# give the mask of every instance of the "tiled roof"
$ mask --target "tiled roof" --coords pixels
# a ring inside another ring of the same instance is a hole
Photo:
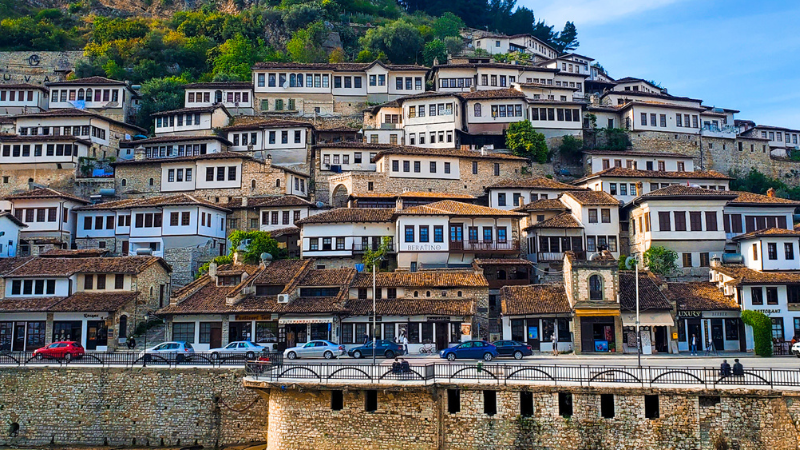
[[[267,120],[265,121],[261,121],[229,126],[221,129],[224,131],[236,131],[257,129],[280,128],[305,127],[314,129],[314,125],[307,122],[291,120]]]
[[[335,71],[358,72],[364,71],[371,66],[371,63],[306,63],[284,62],[257,62],[253,67],[254,70],[273,69],[293,69],[316,70],[330,70]]]
[[[261,267],[259,265],[247,264],[222,264],[217,267],[217,276],[223,276],[240,275],[246,273],[249,275],[253,275],[260,271]]]
[[[565,196],[569,196],[576,200],[580,204],[584,206],[620,206],[620,201],[604,191],[596,191],[586,190],[584,191],[569,191],[564,194]]]
[[[425,205],[412,207],[407,209],[400,210],[395,213],[398,215],[438,215],[461,216],[486,216],[497,217],[501,216],[514,217],[520,217],[524,215],[516,212],[492,208],[450,200],[444,200]]]
[[[451,193],[436,192],[414,191],[406,191],[408,192],[396,193],[390,193],[386,192],[378,193],[373,193],[369,192],[365,193],[351,194],[353,198],[363,199],[372,198],[385,198],[389,199],[404,198],[420,198],[443,199],[472,200],[476,200],[475,196],[469,194]]]
[[[672,307],[668,298],[659,288],[659,281],[654,274],[640,272],[639,277],[639,294],[640,310],[644,311],[648,310],[669,309]],[[635,274],[632,272],[619,272],[620,308],[624,310],[636,310],[636,291]]]
[[[733,206],[800,206],[800,202],[773,196],[764,195],[747,192],[735,191],[730,192],[738,196],[727,204]]]
[[[692,159],[684,154],[666,152],[662,153],[639,151],[635,151],[595,150],[584,150],[583,154],[594,155],[604,155],[621,158],[629,156],[641,156],[657,158],[660,157],[671,158]]]
[[[243,207],[243,202],[241,197],[233,198],[227,203],[224,206],[230,209],[243,208],[272,207],[299,206],[313,206],[313,203],[294,195],[282,195],[280,196],[256,197],[247,197],[247,205]]]
[[[211,153],[200,155],[165,158],[154,158],[138,160],[119,160],[109,165],[116,166],[144,165],[149,164],[166,164],[178,162],[225,159],[234,159],[259,161],[243,152],[237,152],[223,151],[225,152]],[[274,165],[271,167],[279,167]]]
[[[27,83],[11,83],[9,84],[0,84],[0,89],[33,89],[40,90],[46,92],[48,91],[48,88],[44,86],[31,84]]]
[[[668,292],[677,304],[678,311],[702,311],[725,310],[736,310],[740,309],[738,305],[733,299],[726,296],[721,291],[714,283],[708,282],[670,282],[668,285]]]
[[[154,197],[141,199],[127,199],[94,204],[76,208],[76,210],[113,210],[143,208],[153,208],[169,206],[182,206],[191,205],[202,206],[215,209],[226,212],[230,212],[230,210],[222,206],[194,196],[185,193],[175,195]]]
[[[395,210],[391,208],[339,208],[309,216],[296,222],[296,224],[327,223],[355,223],[378,222],[391,222]]]
[[[9,219],[12,222],[22,228],[26,228],[27,226],[26,224],[14,216],[14,215],[7,211],[0,211],[0,218],[5,217]]]
[[[800,271],[783,271],[779,272],[759,271],[753,270],[741,265],[729,265],[725,264],[712,269],[737,280],[737,284],[747,285],[758,284],[800,284]]]
[[[304,260],[278,260],[273,262],[252,279],[252,284],[273,285],[288,285],[297,277],[313,264],[313,260],[308,259]]]
[[[84,199],[49,188],[37,188],[32,190],[12,195],[5,197],[6,200],[40,199],[66,199],[81,203],[88,203],[88,201]]]
[[[173,293],[173,297],[179,299],[180,303],[166,307],[158,311],[159,314],[178,314],[226,312],[233,311],[226,303],[227,296],[235,291],[233,286],[217,286],[210,277],[206,274],[177,291]],[[191,292],[194,292],[184,299],[183,297]]]
[[[515,208],[515,211],[527,212],[536,211],[568,211],[569,209],[560,200],[556,199],[541,199],[529,203],[521,207]]]
[[[583,228],[583,226],[570,212],[564,212],[544,221],[531,225],[530,228]]]
[[[485,277],[472,271],[453,271],[449,272],[439,271],[433,271],[429,272],[380,272],[375,274],[376,278],[376,285],[383,287],[428,287],[433,288],[456,287],[487,287],[488,283]],[[361,273],[356,275],[351,286],[354,288],[371,288],[373,278],[371,273]]]
[[[55,109],[34,113],[27,113],[23,115],[13,116],[18,119],[22,118],[26,119],[31,118],[44,118],[53,117],[57,118],[70,117],[79,117],[102,120],[111,123],[140,132],[142,134],[146,134],[148,131],[143,128],[104,116],[94,112],[73,108],[66,108],[62,109]]]
[[[52,249],[44,253],[39,254],[39,257],[46,258],[74,258],[97,257],[105,256],[108,253],[108,249],[77,249],[73,250],[63,249]]]
[[[499,182],[487,187],[487,189],[506,188],[519,188],[563,191],[566,190],[580,190],[581,188],[568,184],[562,183],[552,179],[544,177],[534,177],[530,178],[522,178],[510,179]]]
[[[506,99],[517,98],[524,99],[526,98],[525,94],[518,90],[514,89],[495,89],[491,90],[478,90],[471,92],[458,93],[457,96],[467,100],[486,99]]]
[[[47,86],[59,86],[82,85],[114,85],[127,86],[127,83],[123,81],[115,80],[104,77],[96,76],[92,76],[94,77],[89,77],[63,81],[51,82],[46,83]]]
[[[414,147],[386,146],[371,161],[375,162],[387,155],[412,155],[435,156],[486,159],[498,159],[520,161],[527,161],[527,158],[516,156],[511,154],[495,152],[486,152],[458,149],[441,149]]]
[[[707,199],[730,200],[736,197],[736,194],[729,191],[710,190],[681,184],[675,184],[650,192],[641,196],[633,201],[637,204],[648,199]]]
[[[293,235],[298,235],[299,237],[300,232],[300,228],[293,226],[271,230],[269,232],[272,238],[276,238]]]
[[[7,271],[4,276],[9,277],[22,277],[69,276],[75,273],[117,273],[136,274],[153,264],[160,263],[167,271],[171,271],[170,267],[161,257],[147,256],[123,256],[125,257],[48,258],[37,257],[29,259],[12,270]]]
[[[675,179],[703,179],[726,180],[731,180],[732,178],[715,171],[697,171],[691,172],[643,170],[618,167],[611,167],[611,168],[600,171],[579,179],[574,182],[577,184],[586,180],[602,177],[635,178],[652,178]]]
[[[287,304],[279,304],[278,308],[278,312],[285,313],[326,313],[345,312],[346,310],[344,303],[340,297],[311,297],[307,298],[299,298]]]
[[[343,286],[349,284],[356,273],[355,269],[351,268],[339,268],[335,269],[314,269],[306,271],[296,284],[303,287]]]
[[[115,311],[137,298],[141,292],[121,291],[108,291],[106,292],[78,292],[68,297],[49,308],[48,311],[61,312],[89,312],[93,311],[102,312],[110,312]]]
[[[223,137],[212,135],[168,135],[166,136],[158,136],[145,139],[135,140],[121,140],[119,143],[121,147],[137,147],[140,145],[163,143],[182,142],[193,141],[218,141],[229,146],[233,144]]]
[[[0,312],[36,312],[47,311],[52,306],[63,300],[63,297],[48,297],[44,298],[10,298],[0,299]]]
[[[378,315],[398,315],[403,316],[429,314],[451,316],[470,316],[475,314],[475,299],[421,299],[417,298],[403,299],[383,299],[375,301],[375,310]],[[370,315],[373,310],[373,300],[355,299],[347,302],[347,311],[352,315]]]
[[[570,312],[571,308],[563,284],[542,284],[540,285],[510,286],[503,286],[500,291],[501,305],[502,315],[553,314],[565,314]]]
[[[242,89],[253,88],[252,82],[241,82],[230,81],[226,82],[210,82],[190,83],[183,86],[184,89],[189,88],[199,88],[214,89],[218,88],[223,89]]]
[[[14,270],[18,267],[23,265],[36,257],[29,256],[25,257],[0,258],[0,276],[4,276]]]
[[[768,228],[770,229],[758,230],[739,235],[732,238],[733,240],[737,240],[748,239],[758,237],[766,237],[770,236],[775,237],[800,237],[800,231],[792,229],[792,230],[787,229],[775,228]]]
[[[192,107],[182,108],[174,110],[155,112],[156,113],[151,113],[151,117],[155,117],[167,115],[186,113],[212,113],[218,109],[224,110],[226,114],[230,115],[226,107],[221,103],[215,103],[215,104],[208,106]]]
[[[513,265],[517,266],[522,265],[531,266],[534,264],[530,261],[525,259],[513,258],[509,258],[505,259],[501,258],[495,259],[475,259],[474,263],[479,266],[498,265]]]

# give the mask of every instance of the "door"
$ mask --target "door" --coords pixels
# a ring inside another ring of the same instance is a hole
[[[86,350],[97,350],[98,332],[99,324],[95,321],[88,321],[87,324],[87,329]]]
[[[435,326],[436,331],[435,334],[436,347],[437,351],[443,350],[448,347],[449,342],[448,327],[449,323],[436,323]]]
[[[585,353],[594,351],[593,326],[593,322],[582,319],[581,322],[581,351]]]
[[[692,338],[692,334],[696,336],[697,351],[699,352],[705,348],[703,341],[703,335],[701,327],[700,319],[691,319],[687,321],[688,334],[687,332],[687,343],[691,351]]]
[[[745,352],[746,350],[746,340],[745,329],[743,321],[739,319],[736,319],[739,331],[738,332],[739,340],[740,352]]]
[[[711,335],[714,347],[717,350],[724,350],[724,342],[723,323],[723,319],[712,319],[711,324]]]
[[[122,256],[128,256],[130,251],[130,246],[129,241],[125,240],[126,241],[122,241],[122,248],[121,250]]]
[[[654,327],[655,333],[655,340],[656,350],[661,353],[665,353],[668,352],[668,334],[667,327],[661,326]]]
[[[525,342],[530,345],[533,351],[540,351],[539,328],[539,319],[528,319],[526,325],[526,338]]]
[[[450,250],[459,250],[463,249],[463,224],[459,223],[450,223]]]
[[[221,337],[222,331],[221,326],[217,328],[211,328],[210,337],[210,348],[219,348],[221,345]]]
[[[25,350],[25,342],[26,322],[15,322],[15,329],[13,347],[13,351],[17,351],[21,352]]]

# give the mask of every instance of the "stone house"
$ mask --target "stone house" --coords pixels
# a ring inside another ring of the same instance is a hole
[[[270,120],[251,123],[237,124],[222,129],[231,145],[230,150],[251,152],[262,159],[270,158],[275,164],[292,166],[300,169],[309,167],[311,162],[311,154],[309,150],[313,144],[315,128],[311,123],[291,120]]]
[[[76,340],[89,351],[112,351],[122,344],[146,315],[163,305],[169,294],[171,268],[163,259],[150,256],[118,257],[78,257],[46,256],[40,257],[14,258],[0,274],[4,287],[0,304],[0,349],[16,351],[31,351],[59,340]]]
[[[127,82],[109,79],[104,77],[95,76],[84,78],[44,83],[49,89],[49,102],[48,109],[52,110],[61,109],[85,109],[121,122],[131,122],[136,111],[135,107],[139,96]]]
[[[209,106],[187,107],[175,110],[158,112],[151,115],[155,123],[155,132],[156,136],[168,134],[197,135],[210,135],[214,134],[215,130],[229,125],[232,116],[226,107],[218,102]]]
[[[76,228],[75,208],[88,204],[87,200],[48,188],[37,188],[29,191],[12,195],[5,198],[11,205],[11,212],[15,218],[25,224],[26,228],[20,232],[19,256],[37,255],[53,248],[70,248],[74,241]]]
[[[229,112],[236,116],[241,115],[253,115],[255,112],[254,105],[253,86],[251,82],[204,82],[200,83],[190,83],[183,86],[185,93],[184,105],[188,108],[193,107],[208,107],[219,103],[226,107]]]
[[[10,83],[0,85],[0,115],[7,116],[40,112],[48,110],[48,90],[45,86],[25,83]]]

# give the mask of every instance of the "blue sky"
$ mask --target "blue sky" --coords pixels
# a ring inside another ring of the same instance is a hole
[[[758,2],[739,0],[582,0],[561,1],[544,0],[518,0],[518,5],[532,8],[537,19],[542,19],[559,30],[568,19],[576,23],[580,44],[577,53],[594,58],[615,78],[630,76],[654,80],[669,90],[670,94],[703,99],[706,105],[736,109],[742,111],[735,118],[752,120],[756,123],[800,129],[800,33],[796,30],[800,22],[800,2],[791,0],[762,0]]]

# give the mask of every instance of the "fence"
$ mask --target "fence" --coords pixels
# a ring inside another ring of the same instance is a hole
[[[271,382],[308,380],[322,383],[346,381],[358,381],[374,383],[383,383],[409,381],[420,381],[426,384],[472,381],[478,381],[502,384],[511,384],[522,382],[549,384],[577,384],[581,386],[608,384],[620,384],[642,386],[691,386],[709,388],[732,386],[751,386],[765,388],[788,387],[800,387],[800,370],[761,368],[747,368],[742,376],[721,376],[718,368],[698,367],[616,366],[592,365],[566,365],[562,366],[523,364],[444,363],[410,364],[400,369],[387,365],[307,363],[293,363],[274,366],[267,372],[256,364],[247,363],[246,372],[251,378]]]
[[[263,353],[255,355],[236,353],[219,353],[161,354],[134,352],[88,352],[79,357],[56,357],[37,354],[30,352],[5,352],[0,354],[0,366],[38,366],[58,364],[62,366],[77,365],[122,366],[126,367],[143,366],[163,367],[188,366],[205,366],[212,367],[235,366],[244,366],[250,356],[258,357],[258,363],[263,366],[282,365],[283,357],[282,353]]]

